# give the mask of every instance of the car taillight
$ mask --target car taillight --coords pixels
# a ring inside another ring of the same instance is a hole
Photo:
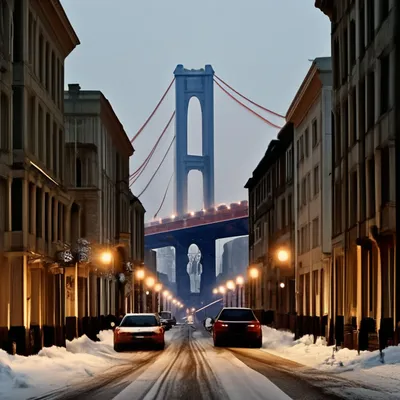
[[[229,325],[221,322],[222,321],[217,321],[214,326],[217,328],[227,328],[228,326]]]
[[[155,330],[156,335],[157,334],[162,334],[164,331],[162,327],[158,328]]]
[[[248,324],[248,329],[251,330],[259,330],[261,329],[261,325],[258,321],[257,323],[254,323]]]

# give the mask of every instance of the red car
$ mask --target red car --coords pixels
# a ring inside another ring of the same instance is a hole
[[[256,348],[262,348],[262,329],[260,323],[250,308],[223,308],[220,313],[212,324],[214,347],[220,347],[229,344],[237,344],[243,346],[250,346]]]

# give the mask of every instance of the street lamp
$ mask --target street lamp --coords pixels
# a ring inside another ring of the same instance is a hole
[[[284,262],[288,261],[289,257],[289,254],[287,250],[283,249],[279,249],[277,253],[277,258],[280,262]]]
[[[226,286],[228,290],[227,296],[227,300],[228,306],[232,306],[233,301],[232,303],[233,290],[235,289],[235,284],[233,280],[229,280],[226,284]]]
[[[285,288],[285,284],[286,283],[282,282],[281,281],[280,286],[282,289]]]
[[[256,279],[258,278],[259,274],[259,272],[257,268],[256,267],[252,267],[249,271],[250,279],[251,277],[252,281],[250,284],[250,306],[252,307],[254,303],[254,307],[256,306],[256,298],[255,300],[256,294]]]
[[[237,307],[243,307],[243,289],[244,279],[242,276],[238,276],[236,279],[236,303]]]
[[[213,294],[216,295],[218,294],[218,289],[216,288],[213,289]]]
[[[137,270],[135,274],[137,279],[139,283],[139,289],[138,298],[139,296],[138,303],[138,309],[139,313],[144,311],[144,300],[143,285],[143,281],[145,277],[145,272],[143,268],[141,268]]]
[[[226,291],[225,287],[221,285],[220,287],[219,285],[218,291],[219,289],[219,293],[223,295],[223,304],[225,307],[226,300],[225,295]]]
[[[106,285],[107,290],[106,295],[107,296],[106,301],[106,312],[109,316],[111,313],[111,307],[112,309],[111,300],[111,280],[109,270],[107,274],[108,275],[108,279],[106,281]],[[114,258],[112,252],[108,251],[104,251],[100,256],[100,259],[103,264],[108,265],[112,264],[112,271],[114,271]]]

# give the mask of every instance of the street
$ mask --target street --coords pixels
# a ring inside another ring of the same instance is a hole
[[[251,399],[269,399],[273,400],[288,399],[299,400],[330,399],[392,399],[388,395],[360,385],[336,375],[328,375],[257,349],[229,348],[214,348],[210,334],[204,330],[202,326],[181,325],[166,333],[166,349],[162,351],[133,351],[125,364],[110,370],[100,376],[78,382],[72,382],[65,388],[34,399],[37,400],[49,400],[88,399],[105,400],[110,399],[123,400],[127,399],[138,400],[173,399],[230,399],[234,400]]]

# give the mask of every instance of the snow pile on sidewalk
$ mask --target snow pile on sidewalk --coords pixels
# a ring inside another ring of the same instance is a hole
[[[328,346],[326,342],[325,338],[318,338],[314,344],[313,335],[306,335],[297,340],[294,340],[294,334],[286,331],[279,331],[275,329],[263,326],[263,350],[275,355],[286,358],[304,365],[318,369],[330,373],[340,374],[345,377],[361,383],[367,383],[381,388],[392,393],[398,393],[400,398],[400,346],[391,346],[383,351],[384,363],[382,363],[379,351],[370,352],[368,351],[363,351],[359,353],[355,350],[351,350],[344,348],[334,352],[334,346]]]
[[[65,386],[85,377],[93,376],[109,368],[124,362],[124,356],[113,351],[113,331],[102,331],[98,334],[99,342],[93,342],[86,335],[72,341],[67,341],[66,348],[56,347],[42,349],[39,354],[27,357],[10,355],[0,349],[0,399],[27,399]]]

